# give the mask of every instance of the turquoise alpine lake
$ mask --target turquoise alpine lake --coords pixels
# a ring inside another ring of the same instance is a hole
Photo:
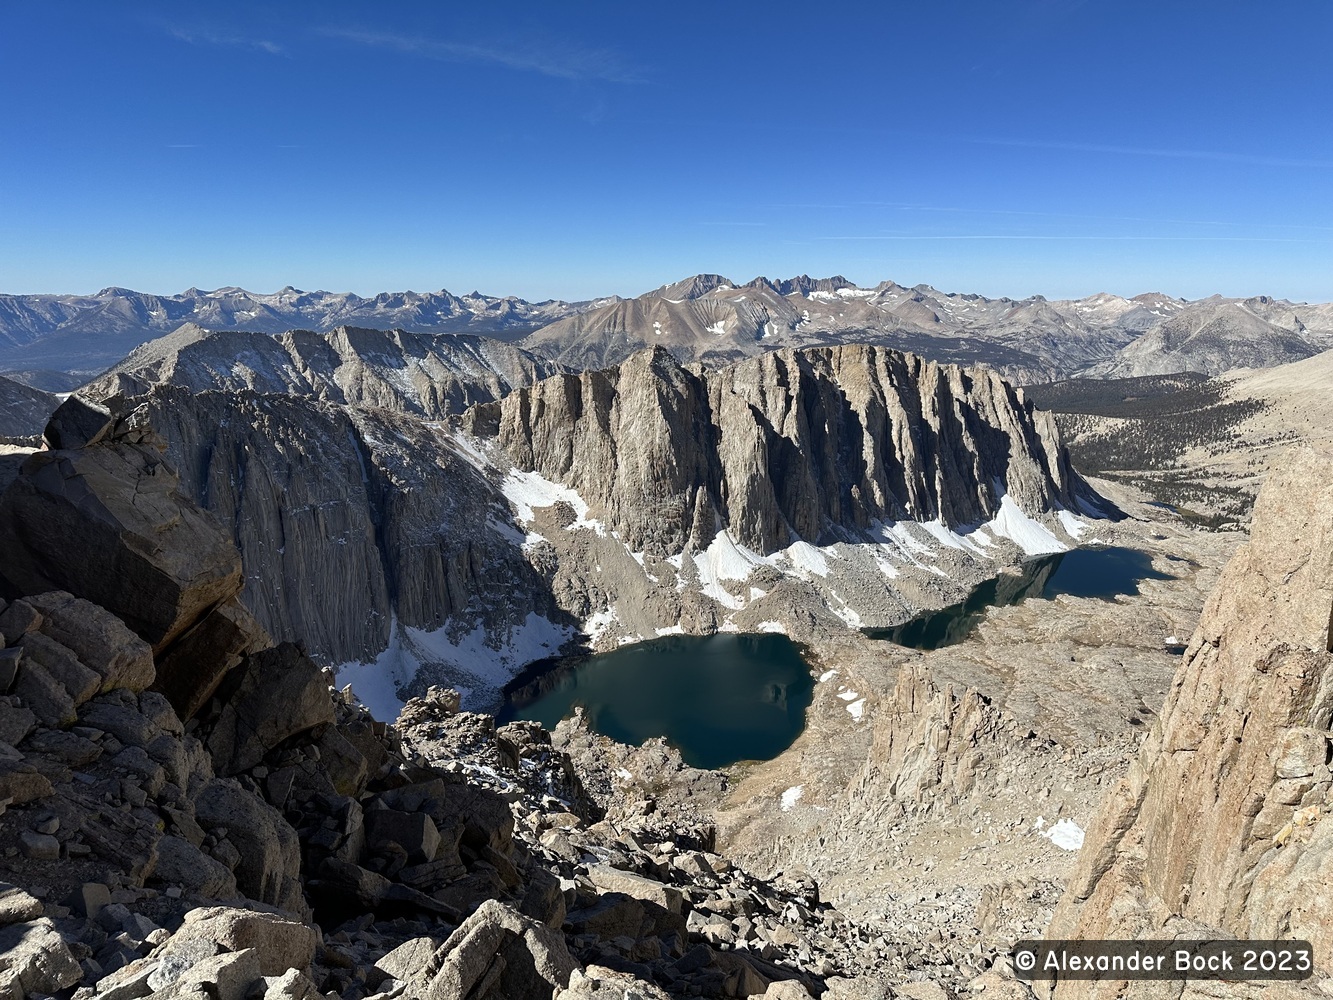
[[[1170,579],[1169,575],[1153,568],[1151,556],[1139,550],[1117,546],[1102,546],[1077,549],[1027,562],[1012,572],[1003,573],[978,585],[964,601],[934,612],[928,612],[894,628],[862,630],[868,637],[922,650],[932,650],[963,641],[985,616],[989,608],[1018,604],[1030,598],[1052,598],[1061,594],[1077,597],[1111,600],[1118,596],[1138,594],[1138,583],[1148,579]]]
[[[670,636],[638,643],[603,654],[565,658],[532,667],[507,688],[506,703],[496,721],[501,724],[518,719],[535,720],[550,729],[581,705],[592,729],[621,743],[640,745],[653,737],[664,737],[691,767],[714,769],[744,760],[770,760],[789,747],[804,728],[806,711],[812,701],[814,680],[796,645],[784,635],[767,633]]]

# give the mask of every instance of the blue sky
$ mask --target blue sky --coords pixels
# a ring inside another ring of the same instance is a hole
[[[842,273],[861,284],[927,282],[946,290],[1057,297],[1156,290],[1189,297],[1264,293],[1304,300],[1333,300],[1332,3],[1075,2],[1051,0],[846,4],[641,4],[75,3],[7,4],[0,16],[0,292],[87,292],[112,283],[161,293],[231,284],[268,292],[285,285],[365,292],[414,288],[571,298],[636,293],[700,270],[735,278]]]

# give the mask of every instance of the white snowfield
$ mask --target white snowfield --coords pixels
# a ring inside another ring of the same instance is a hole
[[[572,629],[554,624],[532,612],[520,625],[490,633],[480,624],[450,640],[448,627],[429,631],[392,622],[388,647],[371,663],[351,662],[334,667],[339,686],[351,684],[354,693],[378,718],[390,721],[398,717],[405,702],[403,692],[424,665],[443,669],[450,685],[458,688],[464,710],[491,706],[499,689],[529,663],[552,655],[575,635]]]
[[[781,811],[786,812],[791,811],[801,799],[803,794],[803,784],[786,789],[781,795]]]
[[[510,471],[501,484],[501,491],[514,506],[517,518],[523,524],[531,523],[535,519],[534,508],[548,508],[562,501],[569,504],[576,514],[576,521],[565,530],[591,529],[604,538],[607,533],[605,527],[600,521],[587,519],[589,506],[575,490],[546,479],[537,472],[522,472],[516,470]]]
[[[935,564],[948,549],[978,561],[1002,560],[1014,550],[1001,546],[1002,541],[1011,542],[1026,558],[1065,552],[1086,533],[1088,525],[1076,514],[1062,508],[1052,518],[1063,539],[1041,521],[1023,511],[998,479],[994,487],[1001,500],[996,517],[981,525],[952,528],[939,519],[873,523],[865,541],[843,541],[821,546],[800,539],[766,556],[748,547],[720,524],[706,548],[674,554],[664,561],[677,571],[676,590],[682,591],[692,588],[731,611],[739,611],[768,595],[764,589],[742,585],[760,568],[772,568],[786,576],[821,585],[829,609],[852,629],[863,625],[862,611],[832,589],[835,573],[864,573],[866,555],[884,579],[893,580],[905,566],[950,578],[950,571]],[[504,477],[500,488],[513,507],[516,522],[525,526],[534,519],[534,510],[564,501],[575,511],[576,521],[565,530],[589,529],[604,538],[609,534],[602,522],[589,516],[590,506],[576,491],[532,472],[509,471]],[[589,622],[594,640],[606,636],[610,625],[598,617]],[[529,551],[544,539],[529,530],[523,537],[523,548]],[[655,583],[644,554],[626,550]],[[766,630],[778,631],[778,624],[765,622]]]

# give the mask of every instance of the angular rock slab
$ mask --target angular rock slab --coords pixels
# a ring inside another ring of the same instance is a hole
[[[82,970],[49,918],[41,918],[30,922],[14,924],[0,930],[0,997],[16,996],[22,997],[32,993],[54,993],[76,983],[82,975]]]
[[[187,912],[181,927],[165,947],[163,953],[169,955],[176,946],[195,940],[211,941],[230,953],[253,949],[258,967],[258,976],[281,976],[290,969],[307,970],[312,963],[320,936],[311,926],[278,915],[228,907],[202,907]]]
[[[496,900],[486,900],[443,944],[430,964],[434,973],[427,995],[428,1000],[455,1000],[464,996],[472,1000],[500,1000],[509,998],[549,996],[556,989],[566,989],[576,966],[560,933],[527,918]]]
[[[321,670],[292,643],[285,643],[248,658],[234,681],[230,680],[219,692],[224,701],[221,714],[206,742],[219,775],[230,775],[256,766],[269,751],[288,738],[334,722],[335,716],[328,683]]]
[[[43,433],[46,442],[52,450],[83,448],[103,440],[110,432],[114,424],[114,418],[108,409],[76,395],[71,395],[51,415]]]
[[[79,450],[36,452],[25,461],[18,477],[0,497],[0,550],[6,554],[0,573],[20,593],[68,592],[108,609],[158,651],[213,607],[238,593],[242,584],[240,556],[215,519],[179,493],[177,476],[153,450],[112,440]]]

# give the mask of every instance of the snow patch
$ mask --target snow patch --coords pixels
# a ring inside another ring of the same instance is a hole
[[[855,721],[860,721],[863,716],[866,699],[862,698],[847,705],[846,709]]]
[[[1087,530],[1087,525],[1083,524],[1074,514],[1067,510],[1062,509],[1056,513],[1062,528],[1077,542]]]
[[[781,796],[781,811],[786,812],[791,811],[801,799],[803,794],[803,786],[799,785],[786,789]]]
[[[919,526],[944,546],[984,556],[986,554],[983,545],[992,544],[988,536],[982,544],[967,535],[961,534],[946,526],[940,518],[927,522],[918,522]]]
[[[571,629],[556,625],[535,613],[529,613],[522,623],[488,631],[481,623],[467,633],[445,627],[433,631],[403,625],[393,618],[388,646],[371,662],[349,662],[334,667],[339,687],[350,684],[357,697],[382,721],[394,721],[404,705],[403,692],[423,666],[440,667],[458,689],[465,709],[485,710],[492,707],[500,689],[526,664],[552,655],[574,636]]]
[[[569,504],[576,514],[576,521],[565,530],[591,529],[604,538],[607,533],[603,523],[587,518],[589,507],[576,491],[546,479],[537,472],[520,472],[516,470],[510,472],[501,485],[501,492],[514,505],[518,520],[527,524],[535,519],[534,508],[546,508],[562,501]]]
[[[671,635],[684,635],[684,628],[679,624],[671,626],[656,629],[656,635],[660,637]]]
[[[611,607],[590,616],[583,624],[583,630],[591,641],[595,642],[600,640],[618,619],[615,609]]]
[[[781,552],[798,570],[824,577],[828,577],[829,569],[825,551],[818,548],[805,541],[797,541]]]
[[[818,678],[818,683],[824,683],[839,673],[836,669],[830,669],[823,672]]]
[[[1053,554],[1068,551],[1068,546],[1057,539],[1048,529],[1025,513],[1009,495],[1002,496],[1000,511],[988,526],[996,536],[1008,538],[1020,547],[1028,556]]]
[[[1041,831],[1040,835],[1048,839],[1058,847],[1068,851],[1078,851],[1084,844],[1085,831],[1070,819],[1065,818],[1059,820],[1047,829]]]
[[[765,633],[769,633],[786,634],[786,629],[780,622],[771,620],[760,622],[756,627],[758,632]]]

